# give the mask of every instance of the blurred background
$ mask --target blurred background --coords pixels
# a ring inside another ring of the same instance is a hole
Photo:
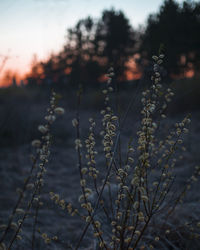
[[[150,65],[150,59],[153,54],[158,54],[159,48],[166,54],[165,67],[167,78],[185,78],[198,77],[200,62],[199,45],[200,41],[199,28],[200,2],[194,1],[154,0],[150,2],[143,0],[139,2],[127,0],[123,1],[105,0],[99,2],[95,0],[27,0],[2,0],[0,6],[2,13],[0,19],[1,24],[0,53],[1,62],[0,66],[1,78],[0,86],[31,84],[57,84],[71,87],[80,82],[84,84],[93,86],[96,82],[103,81],[103,76],[108,67],[113,65],[117,74],[117,80],[122,81],[139,79],[148,69]]]
[[[101,151],[101,138],[98,134],[100,129],[101,119],[99,112],[105,106],[102,92],[106,83],[105,75],[110,67],[114,68],[115,74],[112,84],[114,91],[111,96],[112,107],[119,116],[123,117],[131,100],[133,100],[122,135],[122,141],[126,143],[131,137],[137,142],[136,132],[140,124],[141,92],[150,86],[153,69],[152,56],[161,53],[165,55],[164,61],[160,70],[162,78],[162,84],[167,88],[171,88],[175,94],[167,109],[168,117],[161,123],[161,132],[167,132],[187,114],[191,114],[190,132],[187,136],[185,141],[186,151],[177,158],[177,165],[176,172],[177,176],[176,191],[193,171],[194,166],[200,163],[200,1],[162,0],[57,0],[0,0],[0,7],[0,147],[0,207],[1,211],[0,224],[4,223],[16,198],[15,189],[21,186],[29,171],[30,165],[29,155],[34,152],[31,146],[31,141],[40,137],[37,127],[44,122],[44,118],[49,102],[51,91],[55,90],[60,96],[60,106],[65,108],[65,115],[53,124],[53,145],[51,158],[46,177],[46,184],[43,191],[42,198],[47,206],[41,209],[42,218],[39,222],[42,229],[45,234],[51,228],[54,234],[61,235],[61,231],[69,234],[62,237],[76,242],[78,230],[82,226],[73,218],[64,220],[60,212],[53,212],[48,208],[52,206],[49,200],[49,190],[61,194],[64,199],[77,201],[78,193],[80,192],[78,172],[76,166],[76,155],[74,147],[75,132],[70,121],[76,116],[77,106],[77,90],[81,87],[83,91],[80,109],[82,138],[85,139],[88,133],[88,118],[93,117],[97,122],[97,151]],[[199,219],[199,187],[196,183],[190,199],[186,201],[189,208],[184,207],[183,215],[179,213],[180,220],[192,212]],[[29,249],[29,235],[31,228],[28,224],[25,234],[25,249]],[[199,249],[199,245],[195,248],[193,241],[188,248],[181,248],[178,241],[177,249]],[[17,249],[22,249],[20,244]]]
[[[0,41],[0,112],[1,116],[0,133],[1,137],[0,146],[28,143],[35,135],[35,128],[42,116],[44,109],[42,105],[47,105],[50,92],[53,89],[62,94],[62,101],[69,112],[76,107],[76,92],[80,83],[84,91],[85,101],[84,110],[98,108],[102,100],[100,91],[103,87],[105,82],[105,75],[110,67],[114,67],[115,75],[113,84],[116,91],[124,98],[121,102],[122,107],[129,96],[138,88],[143,89],[151,84],[150,78],[152,73],[152,55],[160,53],[165,54],[164,64],[161,70],[163,82],[168,86],[172,86],[176,95],[171,106],[172,113],[199,111],[200,103],[200,13],[200,1],[155,0],[151,1],[109,0],[98,1],[94,0],[1,0],[0,5],[1,13],[0,20],[1,24],[0,29],[1,34]]]

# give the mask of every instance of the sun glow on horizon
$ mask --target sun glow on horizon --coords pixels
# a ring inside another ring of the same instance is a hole
[[[103,10],[113,8],[122,10],[129,19],[131,24],[135,27],[140,24],[144,23],[149,13],[157,10],[162,1],[163,0],[154,0],[151,2],[144,0],[139,3],[129,0],[105,0],[99,1],[95,0],[91,1],[75,0],[25,0],[1,0],[0,3],[1,14],[0,19],[0,23],[3,23],[0,28],[1,35],[0,38],[0,55],[9,56],[9,58],[4,66],[3,71],[0,72],[0,79],[7,70],[12,70],[22,76],[30,70],[30,66],[33,54],[37,54],[39,60],[44,60],[53,52],[60,51],[64,44],[67,28],[73,27],[77,22],[77,21],[90,15],[94,18],[99,18]],[[2,57],[0,57],[0,66],[2,62]]]
[[[149,14],[157,11],[164,0],[154,0],[150,1],[146,0],[142,0],[139,2],[128,0],[121,1],[121,0],[65,0],[0,0],[0,7],[1,11],[0,20],[1,25],[0,30],[1,34],[0,39],[0,86],[5,85],[2,81],[4,75],[11,71],[21,80],[31,69],[31,64],[34,54],[38,56],[38,61],[45,61],[52,52],[57,53],[62,49],[66,41],[66,34],[67,28],[73,27],[77,22],[79,20],[88,16],[89,15],[94,18],[99,18],[103,10],[113,7],[117,10],[122,10],[127,18],[130,20],[130,24],[136,29],[140,24],[144,25]],[[137,78],[141,75],[134,69],[132,69],[127,72],[128,79]],[[192,73],[191,72],[186,74],[191,77]],[[7,56],[7,60],[4,64],[4,60]]]

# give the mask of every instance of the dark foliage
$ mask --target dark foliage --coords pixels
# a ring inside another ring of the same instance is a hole
[[[158,13],[150,15],[148,19],[146,28],[144,33],[141,37],[141,42],[140,51],[145,59],[150,59],[151,55],[157,53],[158,48],[162,45],[164,49],[164,53],[167,54],[167,60],[165,65],[170,75],[175,75],[179,74],[180,76],[184,77],[188,70],[194,70],[197,75],[200,68],[200,49],[198,45],[200,42],[200,33],[198,32],[200,29],[200,3],[189,1],[184,1],[181,7],[176,1],[172,0],[165,0]]]

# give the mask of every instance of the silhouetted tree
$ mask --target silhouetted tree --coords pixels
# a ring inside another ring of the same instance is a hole
[[[182,54],[182,61],[183,71],[185,67],[191,69],[189,68],[194,69],[195,73],[198,74],[200,70],[200,31],[200,2],[195,2],[187,1],[183,3],[183,6],[181,10],[181,25],[182,29],[180,33],[180,41],[182,41],[181,45],[182,45],[180,49]]]
[[[186,69],[190,67],[195,69],[199,68],[199,62],[198,55],[199,57],[200,47],[197,45],[200,44],[200,25],[199,10],[200,4],[190,1],[185,1],[182,6],[173,0],[165,0],[158,13],[149,16],[146,28],[144,32],[141,37],[141,44],[140,51],[143,57],[150,59],[151,56],[158,53],[158,49],[162,43],[164,44],[165,52],[167,58],[165,66],[168,70],[170,75],[184,73]]]
[[[95,37],[95,50],[98,56],[102,58],[107,69],[110,65],[114,66],[117,77],[121,76],[122,78],[125,68],[125,64],[129,59],[129,57],[133,55],[135,43],[135,33],[129,23],[129,20],[127,19],[122,11],[116,11],[113,9],[109,10],[105,10],[102,15],[102,18],[98,21]]]
[[[32,64],[32,70],[28,80],[30,82],[35,82],[33,78],[37,78],[36,82],[44,82],[59,83],[59,84],[68,82],[71,86],[73,85],[78,86],[81,82],[85,85],[94,85],[107,70],[110,66],[114,66],[117,77],[122,79],[125,68],[125,64],[133,54],[135,42],[135,34],[130,25],[128,20],[122,12],[111,9],[104,11],[100,20],[95,20],[90,17],[79,20],[75,26],[67,30],[67,40],[65,45],[61,51],[57,54],[52,54],[46,62],[38,62],[35,60]]]
[[[96,56],[95,55],[94,41],[95,37],[95,33],[96,25],[94,21],[91,17],[88,17],[79,21],[74,28],[68,30],[68,40],[67,44],[64,49],[63,53],[67,54],[66,55],[66,62],[69,61],[68,67],[72,68],[71,69],[70,77],[75,84],[79,84],[81,82],[86,82],[89,84],[96,81],[101,74],[101,70]]]
[[[71,69],[70,77],[75,84],[79,84],[79,82],[95,83],[103,73],[105,73],[110,66],[114,66],[117,77],[123,78],[123,74],[125,70],[125,64],[133,54],[135,42],[135,34],[130,25],[128,20],[122,12],[111,9],[103,12],[101,19],[96,21],[89,17],[78,22],[74,28],[68,30],[68,40],[63,52],[66,57],[66,61],[70,61],[70,64],[68,65]]]
[[[5,86],[9,86],[16,87],[19,80],[19,76],[18,73],[9,69],[7,70],[5,70],[4,74],[3,74],[0,82],[0,86],[7,87]]]
[[[40,84],[41,82],[41,80],[44,75],[44,70],[43,63],[39,61],[36,54],[34,54],[31,62],[31,69],[29,73],[28,73],[26,77],[28,82],[29,86],[33,86],[37,84]]]

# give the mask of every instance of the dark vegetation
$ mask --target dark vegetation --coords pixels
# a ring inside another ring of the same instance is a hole
[[[199,2],[186,1],[180,4],[173,0],[166,0],[159,9],[158,13],[152,14],[148,17],[146,25],[137,30],[133,29],[124,13],[113,9],[104,11],[100,19],[95,20],[90,17],[78,21],[76,25],[72,28],[68,29],[66,37],[66,44],[59,53],[50,55],[48,60],[40,62],[35,57],[32,63],[32,67],[31,71],[17,88],[16,79],[8,75],[2,80],[12,84],[9,88],[1,89],[0,93],[1,111],[1,145],[9,145],[21,142],[28,142],[31,135],[34,136],[34,117],[37,113],[29,112],[32,108],[46,102],[50,92],[53,89],[62,94],[62,100],[69,109],[76,106],[74,100],[77,90],[81,84],[88,103],[85,108],[90,109],[92,103],[92,108],[98,107],[98,103],[100,103],[99,90],[102,89],[105,82],[105,74],[108,68],[112,66],[115,71],[114,84],[114,88],[116,92],[125,97],[139,88],[141,90],[149,87],[150,79],[153,70],[152,65],[151,58],[153,54],[162,53],[166,54],[165,62],[161,68],[162,78],[167,87],[173,86],[176,96],[170,112],[185,112],[195,110],[199,110],[200,102],[200,89],[199,85],[200,73],[200,31],[200,6]],[[136,65],[134,68],[127,63],[134,58]],[[131,73],[133,77],[132,81],[128,77]],[[25,114],[31,113],[29,119]],[[193,77],[187,79],[188,74]],[[123,106],[124,100],[121,102]]]
[[[134,77],[139,77],[138,73],[148,79],[152,69],[151,60],[151,55],[161,52],[167,55],[166,61],[163,66],[163,75],[167,80],[177,78],[184,78],[188,76],[199,78],[200,64],[200,53],[199,49],[200,39],[200,6],[199,2],[185,1],[180,4],[173,0],[165,0],[157,13],[152,14],[147,18],[147,23],[138,29],[134,29],[123,12],[113,9],[104,11],[99,19],[94,19],[90,16],[78,21],[75,26],[67,30],[65,45],[59,53],[50,55],[48,60],[44,61],[37,61],[37,56],[33,59],[31,72],[26,77],[25,82],[30,86],[43,85],[70,90],[73,88],[77,88],[80,83],[86,88],[91,87],[98,88],[98,82],[104,81],[103,76],[109,67],[113,66],[116,72],[116,80],[122,83],[127,80],[127,71],[132,72]],[[135,58],[136,64],[136,69],[127,64],[132,58]],[[15,85],[17,81],[10,79],[8,75],[5,81],[12,81]]]
[[[158,13],[150,15],[145,26],[139,30],[134,30],[123,12],[114,10],[105,10],[99,20],[94,20],[90,17],[81,20],[72,28],[67,31],[66,44],[60,53],[50,55],[47,61],[40,62],[34,59],[31,71],[19,86],[16,85],[16,80],[7,76],[7,80],[13,83],[10,87],[0,89],[0,146],[1,150],[0,157],[0,187],[2,191],[0,197],[0,207],[1,213],[0,224],[5,223],[16,196],[15,189],[21,186],[30,166],[28,157],[32,152],[30,142],[41,135],[37,129],[43,118],[52,89],[59,93],[61,98],[58,103],[66,110],[64,118],[56,120],[56,125],[52,127],[53,141],[52,157],[46,179],[46,185],[42,194],[42,198],[47,207],[41,209],[41,219],[39,223],[42,231],[53,235],[57,234],[66,237],[64,242],[67,247],[68,241],[75,243],[80,232],[76,228],[81,228],[83,223],[79,224],[74,218],[64,218],[62,211],[53,210],[48,196],[49,190],[62,195],[64,199],[77,202],[77,196],[80,192],[79,178],[76,169],[76,159],[74,151],[74,144],[75,134],[72,130],[71,120],[76,116],[77,106],[77,90],[81,87],[83,91],[80,108],[81,128],[81,133],[84,138],[88,135],[88,117],[94,117],[100,122],[98,112],[104,107],[102,92],[106,85],[104,75],[112,65],[115,72],[112,84],[114,90],[111,96],[112,108],[122,118],[132,97],[134,99],[127,120],[127,128],[123,132],[122,140],[126,141],[137,131],[141,115],[141,92],[145,90],[151,86],[151,78],[153,70],[152,55],[161,53],[165,55],[164,63],[159,68],[162,78],[164,87],[173,89],[175,96],[169,104],[167,110],[169,116],[162,125],[162,129],[167,132],[177,120],[181,119],[185,114],[190,113],[192,121],[189,134],[185,141],[186,150],[180,158],[176,170],[177,178],[176,187],[178,191],[187,176],[192,173],[192,167],[200,163],[200,111],[200,31],[200,2],[185,1],[181,5],[172,0],[165,0]],[[189,233],[181,229],[176,233],[171,233],[165,246],[154,244],[159,249],[200,249],[199,239],[193,239]],[[172,223],[179,225],[182,219],[192,214],[199,221],[199,184],[196,183],[190,197],[186,199],[184,208],[173,217]],[[14,249],[31,249],[29,239],[32,221],[27,220],[26,229],[23,244],[17,243]],[[38,233],[35,249],[63,249],[59,244],[54,248],[50,245],[44,245]],[[132,68],[127,64],[134,56],[137,68]],[[93,245],[89,247],[85,241],[82,249],[95,249]],[[127,71],[132,73],[137,79],[129,79]],[[67,236],[60,234],[63,228],[69,232]],[[191,79],[186,77],[192,73]],[[51,221],[48,219],[51,214]],[[100,136],[97,141],[101,140]]]

